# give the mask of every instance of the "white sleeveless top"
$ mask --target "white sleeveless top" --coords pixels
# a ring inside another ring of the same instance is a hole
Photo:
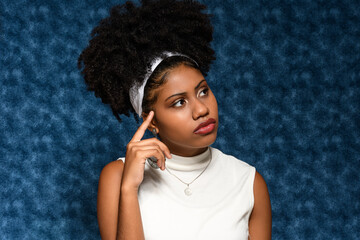
[[[254,203],[253,186],[255,174],[255,168],[232,156],[224,154],[218,149],[210,147],[203,153],[193,157],[183,157],[172,154],[172,159],[166,159],[166,166],[168,170],[153,169],[147,162],[145,168],[144,179],[139,188],[138,196],[145,237],[146,240],[217,240],[222,239],[231,240],[248,239],[248,227],[249,217],[252,211]],[[211,161],[207,168],[200,177],[189,186],[192,193],[189,197],[184,192],[186,185],[169,173],[169,171],[185,182],[189,183],[200,174],[209,162],[211,156]]]

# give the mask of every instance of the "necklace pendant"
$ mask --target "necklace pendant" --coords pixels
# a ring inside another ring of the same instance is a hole
[[[190,188],[188,186],[184,191],[185,195],[188,196],[192,195],[192,192]]]

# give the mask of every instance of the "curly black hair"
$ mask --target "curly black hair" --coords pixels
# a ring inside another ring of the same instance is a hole
[[[156,99],[156,95],[150,95],[149,91],[158,87],[164,82],[164,70],[183,64],[199,69],[205,77],[209,70],[211,62],[215,59],[214,52],[210,45],[212,38],[213,29],[210,20],[211,15],[203,12],[207,6],[193,0],[178,1],[174,0],[142,0],[139,7],[129,1],[121,5],[114,6],[110,11],[110,16],[102,20],[92,31],[88,47],[83,50],[78,59],[78,66],[85,80],[89,91],[94,91],[96,97],[100,97],[103,103],[109,104],[115,117],[121,122],[119,115],[123,114],[129,117],[132,112],[138,123],[138,117],[130,102],[129,89],[135,84],[141,84],[151,61],[165,51],[181,53],[188,56],[197,62],[198,66],[188,58],[180,56],[175,56],[165,59],[156,69],[146,84],[143,105],[144,113],[148,112]]]

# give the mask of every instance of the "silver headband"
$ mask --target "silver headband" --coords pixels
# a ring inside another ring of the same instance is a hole
[[[165,51],[158,57],[156,57],[151,61],[150,68],[147,69],[147,73],[145,75],[143,83],[139,86],[135,84],[131,87],[129,93],[130,97],[130,101],[137,114],[141,117],[142,111],[142,101],[143,101],[145,85],[153,72],[160,63],[165,59],[172,56],[181,56],[189,58],[191,60],[198,66],[197,62],[193,60],[193,59],[186,55],[175,52],[171,52]]]

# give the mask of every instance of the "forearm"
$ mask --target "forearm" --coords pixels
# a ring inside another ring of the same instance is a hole
[[[133,189],[127,189],[122,186],[121,189],[119,205],[118,223],[117,234],[117,239],[120,240],[128,239],[137,240],[144,240],[144,235],[138,198],[137,190]]]

